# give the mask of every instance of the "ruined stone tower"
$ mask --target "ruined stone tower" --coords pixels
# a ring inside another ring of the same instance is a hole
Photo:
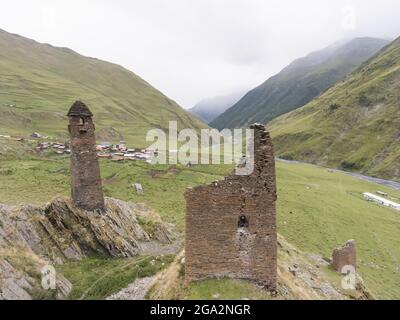
[[[82,101],[76,101],[72,106],[67,114],[69,118],[69,126],[68,126],[70,137],[71,159],[71,189],[73,202],[76,207],[90,211],[98,210],[103,211],[105,207],[102,189],[99,164],[97,157],[95,137],[95,127],[92,118],[93,115],[87,106]]]
[[[275,161],[271,138],[263,125],[253,125],[254,133],[254,170],[251,175],[243,176],[232,174],[221,181],[188,189],[185,194],[187,210],[186,219],[185,276],[187,282],[210,278],[220,278],[224,277],[246,279],[255,281],[271,290],[276,290],[277,272],[277,262],[276,197]]]
[[[356,256],[356,244],[354,240],[349,240],[341,247],[335,249],[332,254],[332,260],[331,264],[334,269],[339,272],[342,272],[344,267],[349,266],[356,268],[357,261]]]

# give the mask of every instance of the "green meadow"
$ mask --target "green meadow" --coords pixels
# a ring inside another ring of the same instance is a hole
[[[256,300],[268,300],[272,298],[266,291],[261,288],[259,288],[244,280],[234,279],[212,279],[198,282],[191,284],[187,291],[185,299],[192,300],[241,300],[245,299]]]
[[[372,183],[360,180],[343,173],[312,165],[277,162],[278,204],[278,231],[290,242],[305,252],[314,253],[329,258],[333,249],[351,238],[357,241],[359,272],[369,287],[377,297],[388,299],[400,298],[400,212],[365,201],[362,196],[363,192],[383,191],[400,201],[400,192]],[[190,168],[181,166],[163,165],[152,166],[145,163],[132,161],[117,163],[101,159],[101,169],[105,195],[129,201],[144,203],[156,210],[165,220],[176,224],[179,231],[183,232],[185,210],[184,191],[188,187],[221,179],[233,169],[228,166],[194,166]],[[0,158],[0,203],[15,205],[25,203],[41,204],[49,201],[56,195],[69,195],[69,158],[47,157],[26,159],[14,159]],[[136,182],[143,184],[144,195],[137,195],[131,185]],[[207,296],[201,284],[197,284],[189,294],[195,297],[202,292]],[[230,282],[229,286],[239,285]],[[219,287],[219,281],[214,286]]]

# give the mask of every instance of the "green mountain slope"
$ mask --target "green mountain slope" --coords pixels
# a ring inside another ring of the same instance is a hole
[[[344,169],[357,171],[396,180],[400,180],[400,37],[364,63],[344,80],[338,83],[324,94],[303,107],[274,120],[270,125],[278,155],[288,158],[304,160]]]
[[[58,48],[45,44],[41,44],[29,39],[0,30],[0,134],[26,134],[35,131],[49,135],[64,136],[66,132],[66,114],[71,104],[77,99],[81,99],[89,105],[95,116],[99,138],[108,141],[124,139],[131,143],[145,144],[144,138],[148,129],[156,127],[167,128],[169,120],[177,120],[180,127],[189,128],[206,127],[203,123],[190,115],[174,102],[136,75],[120,66],[92,58],[85,57],[67,48]]]
[[[343,44],[335,44],[319,51],[314,52],[303,58],[296,60],[278,74],[272,77],[258,87],[248,93],[235,105],[209,124],[219,129],[241,127],[257,122],[266,123],[280,115],[287,113],[306,104],[350,73],[364,61],[368,59],[389,42],[385,40],[372,38],[357,38]]]

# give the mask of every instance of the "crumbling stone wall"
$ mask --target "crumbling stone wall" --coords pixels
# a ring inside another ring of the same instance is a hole
[[[95,137],[95,126],[92,120],[93,115],[84,103],[78,101],[73,104],[68,113],[69,119],[69,126],[68,126],[70,137],[71,159],[71,190],[73,202],[76,207],[91,211],[99,210],[102,211],[105,209],[100,173],[100,169],[97,157]]]
[[[334,269],[339,272],[342,272],[343,267],[348,265],[352,266],[356,269],[356,245],[354,240],[348,240],[345,245],[341,247],[334,250],[332,256],[332,260],[331,264]]]
[[[188,189],[185,195],[187,208],[186,221],[185,276],[187,282],[210,278],[228,277],[253,280],[272,290],[276,289],[277,263],[276,197],[275,161],[271,138],[262,125],[253,125],[254,133],[254,158],[255,166],[252,175],[242,176],[232,174],[221,181]]]

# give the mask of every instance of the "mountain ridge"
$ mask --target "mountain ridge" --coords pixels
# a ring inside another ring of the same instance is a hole
[[[210,98],[204,99],[199,102],[192,108],[188,110],[188,111],[207,123],[209,123],[236,103],[243,97],[246,92],[244,91],[239,91],[227,95],[223,95]]]
[[[338,81],[342,79],[389,42],[387,40],[365,37],[350,40],[341,45],[336,43],[321,50],[312,52],[306,56],[296,60],[256,88],[250,91],[235,105],[209,124],[217,129],[243,127],[255,122],[266,123],[280,115],[293,110],[304,105],[322,93]]]
[[[48,135],[65,138],[66,114],[71,104],[78,99],[85,101],[93,111],[100,140],[112,138],[117,130],[117,138],[144,146],[146,131],[154,128],[168,128],[168,121],[177,120],[179,127],[199,129],[208,126],[189,114],[174,101],[169,98],[131,71],[117,64],[81,55],[70,49],[37,42],[19,35],[10,34],[5,31],[0,31],[0,124],[5,133],[23,135],[35,131]]]
[[[398,101],[400,101],[399,89],[400,71],[400,38],[398,38],[362,64],[356,70],[323,94],[303,107],[275,119],[269,125],[278,155],[284,158],[300,160],[356,172],[398,181],[400,177],[400,117]]]

